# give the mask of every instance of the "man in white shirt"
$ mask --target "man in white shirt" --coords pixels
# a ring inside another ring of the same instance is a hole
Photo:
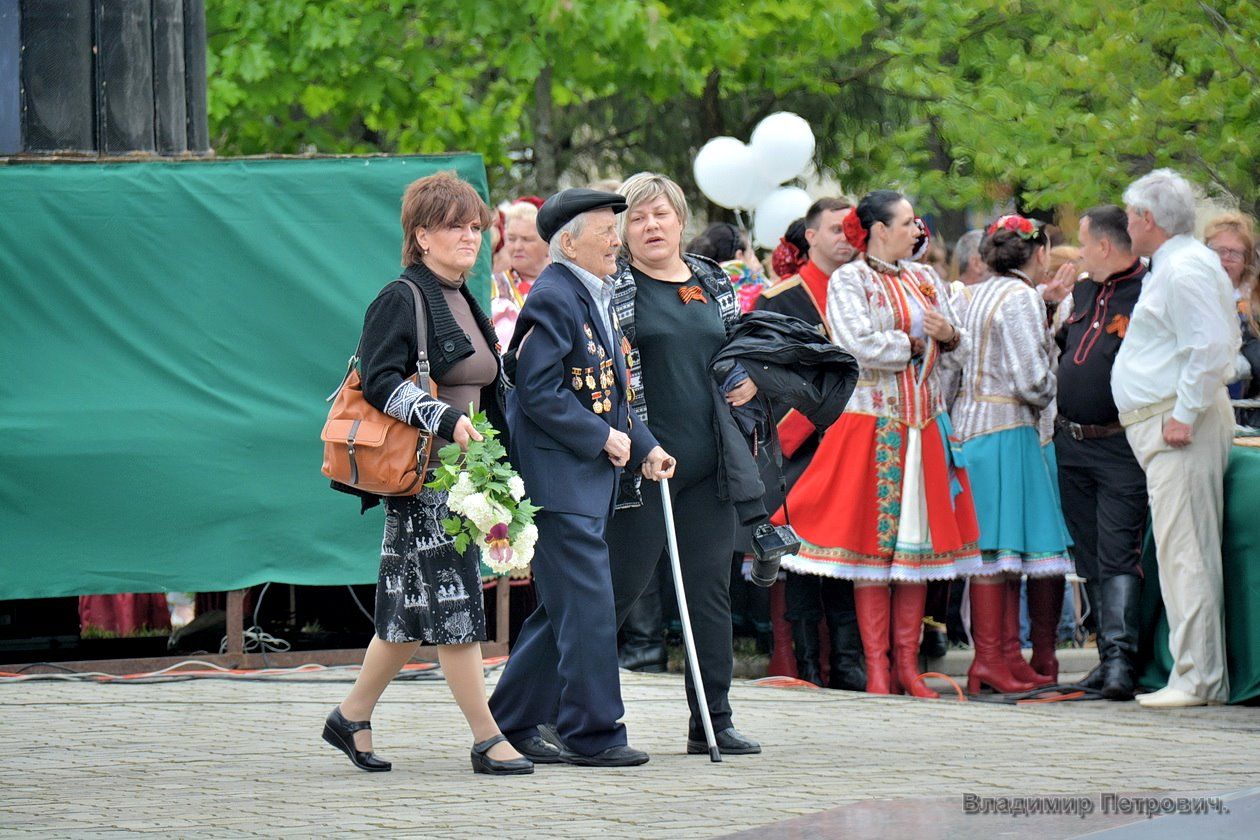
[[[1131,447],[1146,474],[1159,565],[1160,587],[1169,622],[1169,646],[1174,662],[1167,687],[1137,699],[1146,708],[1171,708],[1224,702],[1228,697],[1224,639],[1221,534],[1223,515],[1223,477],[1232,441],[1233,417],[1225,386],[1240,346],[1240,334],[1229,281],[1214,253],[1194,238],[1195,194],[1187,181],[1172,170],[1159,169],[1134,182],[1124,193],[1130,235],[1136,254],[1151,257],[1150,270],[1113,368],[1110,387]]]

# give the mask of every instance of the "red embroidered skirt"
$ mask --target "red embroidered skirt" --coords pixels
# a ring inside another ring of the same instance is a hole
[[[856,580],[918,582],[968,575],[979,569],[978,527],[967,476],[957,446],[950,446],[948,417],[944,413],[920,430],[892,418],[846,412],[826,433],[809,467],[789,492],[786,518],[781,507],[772,520],[781,525],[788,517],[803,542],[798,555],[783,558],[783,566],[790,571]]]

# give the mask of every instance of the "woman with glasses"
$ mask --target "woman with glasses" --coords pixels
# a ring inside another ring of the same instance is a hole
[[[1209,222],[1204,231],[1204,242],[1217,254],[1226,273],[1234,286],[1243,336],[1242,350],[1236,362],[1236,380],[1229,388],[1232,399],[1254,399],[1260,396],[1260,329],[1257,324],[1260,319],[1260,284],[1257,280],[1257,256],[1254,220],[1246,214],[1231,212],[1220,215]],[[1246,426],[1260,427],[1260,408],[1236,408],[1236,422]]]

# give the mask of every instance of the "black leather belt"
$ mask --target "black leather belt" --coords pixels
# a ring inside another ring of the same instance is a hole
[[[1110,437],[1124,432],[1124,428],[1119,422],[1105,425],[1091,425],[1074,423],[1061,416],[1056,416],[1056,427],[1063,429],[1074,439],[1078,441],[1090,439],[1097,439]]]

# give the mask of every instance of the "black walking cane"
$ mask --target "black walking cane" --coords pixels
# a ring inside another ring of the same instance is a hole
[[[668,479],[663,478],[659,480],[670,559],[682,627],[687,661],[700,711],[711,762],[720,762],[722,758],[716,742],[694,641],[685,592],[669,488]]]

